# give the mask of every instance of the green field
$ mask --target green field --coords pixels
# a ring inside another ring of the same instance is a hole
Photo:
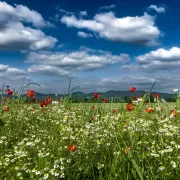
[[[5,180],[34,179],[50,179],[54,180],[58,179],[79,180],[97,179],[102,180],[106,179],[110,180],[139,179],[180,179],[180,121],[178,101],[175,103],[159,103],[147,104],[143,103],[133,106],[132,112],[128,110],[125,103],[100,103],[84,104],[86,103],[73,104],[66,102],[55,105],[50,104],[46,107],[41,107],[37,104],[5,104],[1,106],[0,117],[0,179]],[[153,112],[146,112],[147,107],[155,108]],[[163,110],[158,109],[162,106]]]

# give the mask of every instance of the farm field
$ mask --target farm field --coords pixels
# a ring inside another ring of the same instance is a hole
[[[52,104],[42,107],[38,104],[6,104],[2,105],[0,113],[0,179],[4,180],[17,179],[100,179],[179,179],[180,175],[180,118],[179,114],[178,103],[162,103],[158,102],[150,104],[147,104],[142,101],[135,105],[128,103],[94,103],[90,104],[80,103],[70,103],[66,102],[53,105]]]

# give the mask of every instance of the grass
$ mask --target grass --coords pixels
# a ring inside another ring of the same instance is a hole
[[[100,103],[86,104],[85,103],[73,104],[66,102],[55,105],[50,104],[46,107],[41,107],[37,104],[16,104],[12,99],[11,104],[6,103],[1,107],[0,114],[0,179],[4,180],[35,179],[50,179],[54,180],[59,179],[78,180],[97,180],[142,179],[154,180],[155,179],[180,179],[180,130],[179,101],[177,98],[177,103],[162,103],[158,102],[151,104],[138,103],[134,106],[132,111],[128,111],[125,104]],[[155,112],[146,112],[147,107],[155,108]],[[6,110],[4,106],[8,106],[10,110]],[[168,111],[175,110],[170,114]],[[162,112],[159,107],[163,108]]]

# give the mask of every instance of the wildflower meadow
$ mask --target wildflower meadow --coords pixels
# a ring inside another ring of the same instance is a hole
[[[154,103],[149,102],[149,97],[152,91],[154,83],[149,92],[142,97],[134,97],[132,92],[136,91],[136,87],[129,87],[132,94],[131,100],[126,103],[112,103],[110,99],[105,99],[99,104],[100,95],[96,93],[93,95],[94,103],[70,103],[69,96],[63,97],[57,97],[56,101],[49,97],[40,102],[36,100],[36,92],[27,85],[21,90],[26,90],[26,97],[19,96],[9,88],[2,88],[2,95],[4,91],[7,96],[1,96],[0,121],[0,179],[5,180],[15,180],[24,179],[43,180],[47,179],[54,180],[62,179],[73,180],[129,180],[133,179],[162,180],[180,179],[180,108],[179,104],[180,100],[180,96],[177,89],[175,92],[176,98],[176,103],[166,103],[158,94],[154,94]],[[29,103],[25,102],[23,98],[27,98]]]

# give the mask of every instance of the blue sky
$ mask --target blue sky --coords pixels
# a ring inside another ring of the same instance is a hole
[[[172,88],[180,88],[180,77],[178,77],[180,65],[180,38],[179,34],[180,24],[180,12],[178,11],[180,4],[177,0],[147,1],[137,0],[128,0],[124,1],[116,0],[96,1],[68,0],[64,1],[50,0],[38,1],[9,0],[5,1],[0,1],[0,79],[1,77],[0,86],[5,81],[9,84],[11,88],[19,89],[23,83],[34,82],[41,84],[42,88],[32,86],[31,88],[39,92],[46,93],[62,93],[67,92],[69,78],[73,76],[72,83],[72,87],[82,85],[77,91],[86,92],[95,92],[113,90],[129,90],[130,86],[135,86],[139,90],[148,90],[154,81],[158,82],[153,90],[161,92],[172,92]]]

